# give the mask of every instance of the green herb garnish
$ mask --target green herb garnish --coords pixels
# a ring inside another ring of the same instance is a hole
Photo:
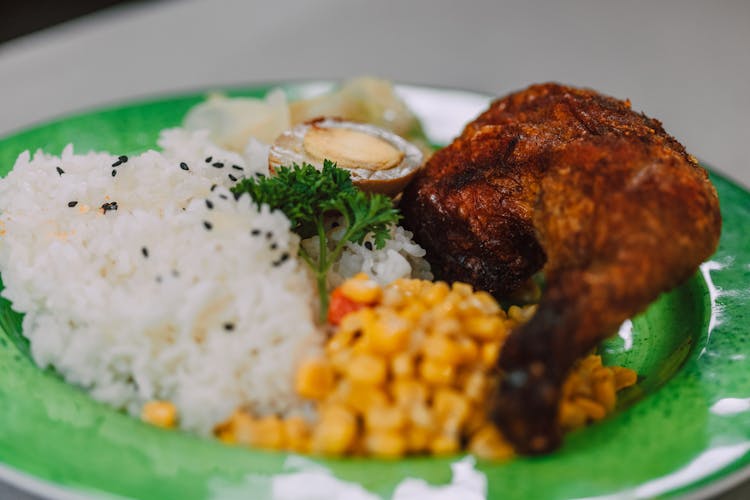
[[[309,164],[277,168],[274,176],[243,179],[231,189],[236,198],[247,192],[258,206],[266,203],[272,209],[279,209],[291,220],[292,230],[305,239],[316,234],[319,238],[319,257],[316,263],[301,245],[298,254],[314,270],[321,304],[320,316],[323,321],[328,311],[327,274],[331,267],[340,257],[347,242],[362,244],[367,235],[372,233],[376,248],[381,249],[390,237],[389,227],[398,222],[401,216],[389,197],[381,194],[368,194],[355,187],[348,171],[336,167],[335,163],[325,160],[322,171]],[[344,235],[329,252],[323,217],[342,215],[346,224]]]

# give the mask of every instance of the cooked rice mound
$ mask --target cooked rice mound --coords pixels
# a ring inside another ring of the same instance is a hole
[[[322,340],[313,320],[316,300],[308,270],[296,258],[299,241],[282,213],[257,208],[246,195],[235,201],[228,188],[237,179],[265,171],[264,148],[249,148],[244,156],[218,148],[208,140],[206,132],[164,131],[159,142],[163,152],[151,151],[130,158],[103,153],[75,154],[71,145],[58,157],[39,152],[22,154],[6,178],[0,180],[0,267],[5,288],[3,294],[23,316],[23,333],[30,341],[33,358],[41,367],[53,367],[68,381],[90,392],[94,398],[139,416],[146,401],[167,400],[176,405],[182,427],[206,435],[240,406],[260,415],[275,413],[287,415],[305,411],[305,403],[294,393],[293,378],[301,353],[315,352]],[[402,232],[395,253],[408,255],[424,271],[423,252]],[[411,275],[411,268],[396,273]]]

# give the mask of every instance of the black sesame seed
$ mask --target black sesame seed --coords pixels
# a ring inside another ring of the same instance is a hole
[[[174,268],[171,272],[172,276],[176,278],[179,277],[179,272],[175,269]]]
[[[69,202],[68,202],[67,206],[72,208],[76,206],[79,203],[76,201],[71,201]]]
[[[219,198],[226,200],[228,199],[227,195],[226,195],[222,193],[222,194],[217,195],[219,196]]]
[[[250,233],[253,236],[257,236],[261,234],[261,231],[258,229],[252,229]]]
[[[262,178],[266,177],[264,176],[266,175],[260,172],[256,172],[255,175],[257,177]]]
[[[119,159],[110,165],[113,167],[117,167],[121,165],[123,163],[122,160]]]
[[[204,226],[206,230],[210,230],[214,227],[213,226],[209,221],[203,221],[203,226]]]
[[[236,182],[238,179],[234,175],[230,174],[228,174],[228,176],[231,181]]]
[[[223,326],[226,331],[233,331],[235,327],[233,323],[229,322],[223,324]]]
[[[148,248],[144,246],[144,247],[141,248],[141,252],[143,256],[143,257],[148,258],[149,254]]]
[[[244,168],[238,165],[232,165],[232,168],[236,170],[243,171],[244,171]]]
[[[210,156],[205,159],[206,164],[207,163],[211,163],[212,159],[213,160],[212,156]]]
[[[206,199],[205,202],[206,206],[209,210],[214,208],[214,205],[212,201],[208,199]]]
[[[266,239],[271,240],[273,236],[273,232],[269,231],[265,234]]]
[[[278,247],[277,243],[273,243],[270,245],[270,249],[272,250],[276,250]]]
[[[289,259],[290,256],[289,253],[285,252],[280,256],[279,262],[283,263],[284,262]]]
[[[364,244],[365,248],[370,251],[373,250],[373,245],[370,241],[366,241]]]
[[[111,172],[111,176],[114,177],[117,175],[117,170],[114,170],[114,168]]]
[[[188,165],[184,162],[181,162],[179,165],[182,170],[188,171],[189,169]]]
[[[56,169],[57,172],[60,176],[65,173],[63,169],[59,166],[57,166]]]
[[[123,163],[124,163],[128,161],[128,156],[122,155],[117,159]]]
[[[102,209],[104,213],[111,210],[116,210],[118,209],[118,205],[116,201],[111,202],[102,204],[100,208]]]
[[[212,192],[217,188],[217,184],[212,184],[211,188],[210,189],[211,193]]]
[[[212,166],[219,169],[224,167],[224,163],[220,162],[215,162],[211,164],[213,165]]]
[[[155,279],[157,283],[161,283],[162,281],[162,277],[161,275],[157,275],[155,278]]]

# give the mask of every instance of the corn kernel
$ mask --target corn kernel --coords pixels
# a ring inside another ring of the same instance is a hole
[[[379,301],[382,296],[382,290],[376,282],[371,280],[363,273],[359,273],[354,277],[344,282],[340,287],[341,293],[347,298],[355,302],[363,304],[373,304]]]
[[[296,391],[301,397],[316,400],[322,399],[329,394],[333,386],[334,380],[334,374],[331,366],[327,361],[320,359],[309,359],[302,363],[298,370],[296,375],[295,386]]]
[[[461,359],[461,354],[460,347],[450,339],[443,336],[431,335],[424,339],[422,350],[425,357],[436,362],[446,364],[457,364]]]
[[[476,370],[466,374],[463,383],[463,391],[469,400],[477,402],[483,402],[485,399],[487,388],[487,380],[483,372]]]
[[[492,295],[484,291],[477,291],[474,295],[479,305],[479,309],[484,313],[493,315],[497,314],[504,318],[505,314],[500,307]]]
[[[313,431],[310,448],[313,452],[331,455],[338,455],[344,453],[353,445],[357,431],[355,418],[353,414],[344,408],[338,405],[329,405],[321,409],[320,421]]]
[[[415,366],[411,355],[406,352],[402,352],[394,356],[391,360],[390,364],[391,368],[391,372],[395,378],[400,379],[413,377],[415,372]]]
[[[577,405],[590,419],[595,420],[600,420],[606,416],[606,411],[604,407],[600,404],[592,400],[587,398],[579,397],[574,400],[573,404]]]
[[[443,433],[434,437],[429,444],[429,450],[436,455],[444,455],[454,453],[458,451],[460,444],[457,436]]]
[[[473,454],[481,458],[492,460],[503,460],[513,457],[513,449],[503,438],[499,431],[492,425],[488,424],[476,432],[472,437],[469,443],[469,451]]]
[[[481,359],[483,366],[490,368],[496,365],[500,349],[500,342],[487,342],[482,345],[481,350]]]
[[[498,316],[480,316],[478,317],[467,318],[465,325],[467,331],[471,336],[484,341],[499,339],[505,331],[502,321]]]
[[[164,428],[172,428],[176,425],[177,417],[177,409],[171,402],[165,401],[150,401],[143,406],[141,419],[146,422],[153,425]]]
[[[434,411],[437,417],[444,425],[452,430],[457,431],[467,419],[471,407],[467,399],[456,390],[448,388],[440,388],[435,391],[433,399],[433,405]]]
[[[230,418],[228,426],[229,430],[233,433],[235,441],[239,444],[251,445],[253,442],[254,425],[255,421],[252,416],[242,411],[236,411]]]
[[[364,412],[365,427],[369,430],[377,429],[382,430],[392,430],[397,431],[403,428],[406,423],[406,415],[402,409],[396,406],[388,405],[373,405]]]
[[[308,425],[303,418],[294,416],[283,420],[285,441],[285,448],[292,451],[303,453],[308,451],[309,445],[310,430]]]
[[[587,420],[587,415],[580,406],[568,401],[563,401],[560,406],[559,413],[559,419],[561,426],[565,429],[576,429],[585,425]]]
[[[602,405],[607,413],[611,412],[614,408],[616,403],[616,396],[614,375],[612,371],[603,367],[602,369],[596,370],[593,385],[594,400]]]
[[[422,405],[426,402],[428,394],[427,388],[422,382],[411,379],[399,379],[390,384],[391,393],[396,404],[403,408],[409,408],[415,405]]]
[[[377,385],[383,383],[386,377],[386,364],[384,359],[375,355],[365,354],[358,354],[353,356],[347,370],[347,374],[350,380],[355,384],[372,385]]]
[[[468,297],[473,294],[473,290],[472,286],[466,283],[458,282],[454,282],[452,286],[452,290],[462,297]]]
[[[616,392],[626,387],[634,385],[637,381],[637,373],[633,370],[628,368],[620,367],[613,367],[614,376],[615,380],[615,386]]]
[[[424,305],[418,302],[407,302],[407,305],[401,310],[400,315],[403,319],[413,324],[420,322],[428,309]]]
[[[429,359],[424,359],[419,366],[419,372],[421,377],[427,382],[434,385],[448,385],[453,381],[455,374],[455,369],[453,365],[440,362]]]
[[[267,416],[255,421],[252,427],[251,440],[250,444],[256,446],[267,449],[279,450],[283,448],[285,440],[284,431],[284,426],[281,420],[275,416]]]
[[[479,356],[479,349],[476,343],[470,339],[465,337],[457,339],[457,344],[460,356],[460,364],[472,364],[476,361]]]
[[[441,316],[439,310],[435,310],[435,316],[432,327],[432,331],[435,335],[444,336],[451,336],[459,334],[462,328],[461,324],[457,318],[453,317],[453,313],[451,313],[447,316]]]
[[[369,385],[365,386],[354,384],[350,384],[349,391],[344,400],[345,404],[360,414],[364,414],[369,408],[376,406],[383,406],[388,404],[388,398],[384,391]]]
[[[408,450],[413,453],[420,453],[426,451],[428,445],[430,441],[431,434],[428,428],[416,425],[410,427],[404,434],[406,438],[406,445]]]
[[[374,351],[385,355],[395,353],[403,350],[409,342],[409,323],[394,314],[382,314],[378,321],[365,324],[364,334],[368,339]]]
[[[422,295],[422,299],[426,305],[430,306],[434,306],[440,304],[443,300],[449,294],[450,288],[447,283],[440,281],[430,286],[428,290]]]
[[[391,430],[379,430],[368,433],[365,439],[365,449],[375,456],[382,458],[397,458],[403,455],[406,450],[406,442],[404,438],[399,432]]]

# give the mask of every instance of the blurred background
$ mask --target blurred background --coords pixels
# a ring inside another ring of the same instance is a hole
[[[686,145],[687,149],[716,170],[750,187],[750,0],[636,0],[625,2],[593,0],[564,1],[450,0],[210,0],[131,1],[103,0],[72,1],[34,0],[13,2],[1,0],[0,13],[0,136],[65,114],[145,96],[289,79],[336,79],[366,74],[406,82],[465,88],[500,95],[535,82],[554,80],[596,89],[619,98],[631,98],[633,107],[663,121],[666,129]],[[750,498],[750,486],[721,496],[726,499]],[[0,484],[0,498],[22,498],[18,492]]]
[[[700,159],[750,186],[747,146],[750,140],[750,2],[746,0],[636,0],[627,2],[584,0],[562,2],[486,0],[467,2],[443,0],[282,0],[271,2],[252,0],[202,0],[118,2],[114,0],[65,1],[33,0],[25,2],[2,2],[0,12],[0,100],[0,135],[66,113],[142,96],[195,89],[292,78],[338,78],[367,74],[408,82],[461,87],[500,95],[535,82],[552,80],[591,87],[620,98],[630,98],[635,108],[657,118]]]

